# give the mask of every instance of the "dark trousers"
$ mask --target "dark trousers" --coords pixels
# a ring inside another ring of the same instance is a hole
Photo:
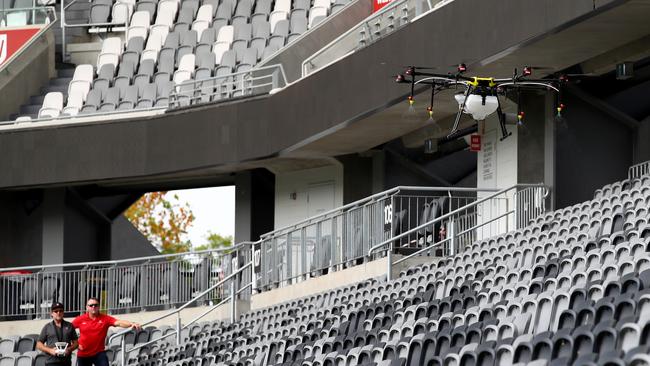
[[[109,362],[105,352],[101,352],[91,357],[77,357],[77,366],[109,366]]]

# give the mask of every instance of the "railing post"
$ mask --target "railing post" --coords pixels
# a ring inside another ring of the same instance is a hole
[[[176,326],[176,335],[177,345],[181,345],[182,340],[181,337],[181,319],[180,312],[177,313]]]
[[[66,62],[66,39],[65,22],[66,24],[65,15],[65,0],[61,0],[60,22],[61,29],[62,45],[62,62]]]
[[[393,243],[392,240],[388,246],[387,257],[387,281],[389,282],[393,280],[392,271],[392,255],[393,247]]]
[[[123,334],[121,341],[121,364],[122,366],[126,366],[126,343],[125,338],[126,338]]]
[[[236,291],[235,278],[237,277],[233,277],[230,281],[231,304],[230,315],[231,324],[235,322],[236,315]]]
[[[454,219],[455,218],[451,217],[448,223],[449,228],[450,242],[449,247],[450,245],[449,251],[449,255],[451,256],[455,255],[455,249],[456,241],[455,234],[456,236],[455,230]]]

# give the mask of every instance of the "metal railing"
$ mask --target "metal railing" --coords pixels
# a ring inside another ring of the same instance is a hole
[[[398,0],[390,3],[355,26],[303,61],[302,66],[302,77],[307,76],[315,71],[335,62],[376,41],[413,21],[417,18],[453,0]]]
[[[92,5],[92,1],[88,0],[81,1],[79,0],[73,0],[67,3],[65,0],[61,0],[61,20],[60,24],[62,32],[62,56],[64,61],[68,61],[66,35],[66,29],[71,28],[104,28],[109,31],[114,32],[126,32],[127,28],[127,23],[89,23],[91,22],[70,24],[66,20],[66,11],[80,10],[78,9],[74,9],[75,6],[80,6],[82,11],[88,10],[88,16],[86,19],[90,20],[90,9],[88,4]]]
[[[192,80],[178,84],[174,88],[169,97],[169,107],[170,109],[194,104],[225,100],[240,97],[272,93],[287,85],[287,78],[282,64],[276,64],[239,72],[198,80]]]
[[[21,27],[35,25],[47,25],[56,22],[57,18],[55,8],[51,6],[36,6],[34,1],[33,6],[24,8],[0,8],[0,22],[2,25],[0,28]]]
[[[395,239],[400,234],[442,215],[467,206],[476,201],[478,196],[492,193],[498,191],[493,189],[458,188],[448,187],[396,187],[278,230],[262,235],[260,242],[255,244],[255,251],[259,251],[260,264],[257,270],[257,286],[262,290],[286,285],[353,265],[366,259],[366,254],[371,247],[387,240],[396,240],[396,251],[406,253],[420,247],[438,233],[439,229],[418,232]],[[485,213],[476,210],[456,219],[456,228],[462,230],[474,226]],[[506,210],[509,202],[502,197],[491,202],[499,202],[500,206],[492,208],[493,212]],[[472,241],[475,237],[474,233],[463,236],[460,240]],[[486,228],[484,235],[488,235],[490,231]]]
[[[92,296],[100,298],[102,310],[113,313],[146,310],[158,310],[183,304],[231,273],[246,261],[251,261],[250,245],[241,243],[237,247],[205,251],[137,258],[126,260],[5,268],[0,273],[0,318],[7,319],[44,318],[48,316],[52,302],[60,301],[66,304],[66,311],[72,313],[84,312],[86,299]],[[217,301],[229,294],[217,291],[202,295],[200,302],[205,303]],[[243,280],[250,282],[251,278],[246,276]],[[250,296],[250,290],[245,295]]]
[[[650,175],[650,161],[646,161],[646,162],[641,163],[631,166],[628,171],[628,179],[632,179],[641,177],[646,175]]]
[[[176,343],[181,344],[183,340],[182,337],[182,330],[194,324],[211,312],[230,301],[230,320],[232,324],[236,319],[236,303],[239,295],[245,290],[251,287],[252,283],[250,275],[245,283],[244,280],[247,269],[253,265],[251,260],[215,284],[195,296],[180,307],[140,325],[146,326],[172,316],[176,315],[176,325],[173,331],[154,339],[127,349],[126,344],[126,334],[132,332],[132,328],[113,334],[108,341],[110,345],[113,339],[121,338],[121,344],[120,357],[121,365],[126,365],[127,358],[127,354],[172,336],[176,336]],[[216,304],[211,306],[205,311],[184,325],[182,324],[181,313],[187,307],[214,292],[224,292],[223,286],[228,282],[229,284],[229,295]]]
[[[545,200],[549,192],[548,188],[541,184],[533,185],[519,184],[486,196],[419,225],[409,229],[370,248],[366,253],[370,258],[376,252],[383,251],[387,252],[387,279],[392,280],[392,267],[415,256],[439,256],[454,255],[463,251],[472,242],[505,233],[512,229],[519,229],[524,227],[546,210]],[[392,262],[392,253],[405,242],[414,242],[419,244],[418,249],[397,261]],[[471,216],[475,220],[468,220]]]
[[[56,117],[43,117],[26,120],[0,121],[0,127],[17,125],[24,126],[29,126],[30,123],[53,122],[60,122],[62,123],[87,121],[100,121],[110,117],[111,121],[119,119],[133,118],[144,115],[149,116],[164,113],[167,109],[167,107],[152,107],[150,108],[139,108],[127,110],[120,110],[100,112],[84,113],[73,115],[60,115]]]

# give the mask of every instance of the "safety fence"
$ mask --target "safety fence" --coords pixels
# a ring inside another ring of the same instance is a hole
[[[85,310],[85,303],[90,296],[100,298],[102,310],[112,313],[165,309],[183,304],[235,271],[242,265],[251,261],[251,253],[247,244],[242,244],[233,248],[195,252],[185,254],[163,255],[116,261],[77,263],[46,266],[20,267],[2,269],[0,273],[0,319],[6,320],[39,317],[48,317],[51,305],[55,301],[64,302],[67,313],[78,313]],[[195,303],[202,304],[218,301],[228,296],[228,291],[219,288],[201,296]],[[251,274],[246,272],[240,280],[250,282]],[[248,289],[244,296],[250,296],[250,289]]]
[[[650,175],[650,161],[646,161],[646,162],[641,163],[631,166],[628,171],[628,178],[631,179],[638,178],[646,175]]]
[[[258,95],[272,93],[287,85],[287,80],[282,64],[271,65],[240,72],[230,73],[208,78],[197,80],[192,80],[178,84],[174,88],[169,97],[169,109],[178,107],[224,100],[240,97],[249,97],[254,95]]]

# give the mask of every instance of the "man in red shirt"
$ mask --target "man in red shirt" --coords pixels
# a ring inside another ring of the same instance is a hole
[[[99,313],[99,299],[92,297],[87,300],[87,313],[75,318],[72,322],[73,326],[79,330],[80,335],[78,340],[79,344],[77,355],[77,366],[109,366],[109,362],[104,347],[108,329],[112,326],[127,328],[131,327],[137,330],[142,329],[139,324],[124,320],[119,320],[108,315]]]

